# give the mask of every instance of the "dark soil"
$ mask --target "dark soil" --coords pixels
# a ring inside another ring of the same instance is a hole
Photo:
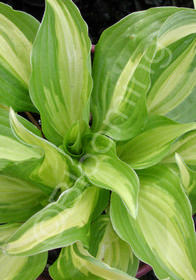
[[[104,0],[96,0],[92,1],[88,0],[73,0],[80,10],[83,17],[87,23],[89,27],[89,34],[93,44],[96,44],[103,30],[115,23],[125,16],[132,12],[137,11],[144,10],[151,7],[164,6],[171,6],[186,7],[193,8],[193,0],[131,0],[112,0],[108,1]],[[41,22],[44,10],[44,0],[10,0],[4,1],[0,0],[0,1],[10,5],[14,8],[20,10],[24,11],[31,14],[35,17]],[[51,265],[55,260],[59,254],[59,250],[54,250],[49,253],[48,265]],[[139,279],[148,280],[155,280],[157,279],[152,271],[145,276]],[[47,279],[48,275],[47,270],[43,274],[43,279]]]

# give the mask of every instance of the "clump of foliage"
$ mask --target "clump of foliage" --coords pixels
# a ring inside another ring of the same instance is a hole
[[[0,3],[0,103],[0,257],[0,275],[3,280],[35,280],[43,270],[47,261],[47,251],[57,248],[62,248],[59,257],[49,269],[51,277],[55,280],[85,279],[96,280],[101,279],[122,280],[135,279],[140,260],[152,266],[158,279],[183,280],[196,280],[196,240],[192,216],[196,211],[196,21],[196,10],[172,7],[156,8],[131,14],[104,31],[95,49],[95,55],[91,72],[91,45],[86,25],[77,9],[71,0],[46,0],[46,10],[41,24],[25,13],[12,10],[9,6]],[[21,112],[40,114],[41,120],[41,131],[22,116]],[[90,112],[92,116],[92,125],[89,126]]]

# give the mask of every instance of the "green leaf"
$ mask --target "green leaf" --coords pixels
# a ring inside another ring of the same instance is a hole
[[[183,186],[185,190],[188,194],[192,207],[193,214],[196,213],[196,172],[192,170],[186,165],[184,161],[180,155],[176,153],[175,157],[178,165],[181,177],[181,181]]]
[[[42,190],[48,197],[54,189],[43,184],[39,178],[33,183],[33,175],[32,177],[33,172],[39,168],[43,160],[43,151],[39,148],[34,146],[28,146],[18,141],[14,136],[12,132],[10,127],[6,126],[7,122],[7,118],[2,117],[0,112],[0,127],[2,127],[2,133],[5,135],[0,135],[0,174],[4,176],[10,177],[10,180],[19,180],[18,182],[24,186],[28,185],[35,185]],[[16,179],[12,179],[13,176]]]
[[[191,98],[190,95],[196,90],[196,85],[194,77],[195,75],[195,70],[194,66],[196,59],[196,53],[195,49],[196,43],[196,11],[189,9],[182,10],[178,10],[178,12],[170,16],[160,29],[158,37],[158,51],[154,59],[151,70],[151,78],[152,84],[147,96],[147,105],[151,114],[167,114],[168,117],[172,117],[175,121],[182,120],[180,121],[185,122],[182,118],[184,115],[184,111],[188,112],[191,107],[196,105],[190,103]],[[194,113],[192,108],[191,118],[189,116],[187,121],[194,121]],[[181,112],[180,109],[184,108]]]
[[[87,27],[82,18],[78,10],[71,0],[47,0],[44,18],[33,46],[32,57],[32,74],[30,84],[30,95],[34,103],[39,110],[41,116],[43,132],[48,139],[57,145],[62,144],[64,136],[69,128],[73,125],[75,121],[84,119],[88,124],[89,116],[89,97],[91,92],[92,84],[90,72],[90,54],[91,44],[88,35]]]
[[[32,160],[39,159],[41,156],[40,150],[34,147],[28,147],[24,145],[22,145],[14,135],[11,129],[9,119],[9,109],[3,106],[0,106],[0,170],[4,169],[7,166],[14,162],[18,162],[27,160],[32,159]],[[18,116],[18,117],[23,124],[30,129],[30,130],[38,135],[40,135],[40,131],[32,124],[20,116]]]
[[[110,191],[103,189],[99,189],[99,196],[96,206],[92,215],[92,221],[96,220],[102,213],[108,209],[110,202]]]
[[[185,134],[175,141],[172,145],[168,154],[163,160],[162,162],[165,163],[175,163],[175,153],[178,153],[185,161],[188,165],[192,166],[196,166],[196,129]]]
[[[16,139],[11,129],[9,119],[9,110],[7,107],[1,106],[1,103],[0,105],[0,135],[8,136],[15,139],[16,141]],[[35,126],[30,122],[28,121],[24,118],[18,115],[19,116],[17,116],[22,124],[29,130],[35,134],[39,136],[42,136],[41,131]]]
[[[160,30],[159,31],[159,47],[161,48],[170,45],[176,41],[180,40],[180,39],[196,32],[196,20],[195,15],[196,17],[196,11],[192,9],[188,9],[186,8],[182,9],[177,8],[176,13],[173,13],[162,26]]]
[[[37,111],[30,99],[28,90],[31,71],[30,60],[30,55],[32,47],[33,42],[36,35],[39,23],[36,19],[29,15],[23,12],[15,11],[9,6],[8,6],[0,2],[0,19],[1,23],[0,34],[1,39],[0,60],[0,102],[7,106],[11,106],[17,111],[30,111],[35,112]]]
[[[34,280],[39,276],[44,269],[47,262],[47,258],[48,254],[47,253],[43,253],[38,255],[27,257],[16,257],[6,255],[2,252],[0,252],[0,260],[1,274],[1,278],[4,280],[19,280],[23,279]],[[0,225],[0,241],[6,240],[7,238],[13,234],[20,225],[21,224],[11,224],[7,225]]]
[[[42,208],[43,208],[42,202],[47,200],[47,196],[42,192],[39,186],[23,179],[19,179],[12,176],[0,175],[0,223],[23,222],[25,221]]]
[[[1,103],[0,106],[0,135],[7,136],[11,138],[15,138],[12,133],[9,121],[9,109],[7,107],[1,106]]]
[[[99,196],[99,188],[88,186],[85,179],[81,178],[73,188],[69,189],[61,194],[58,201],[50,204],[29,219],[11,238],[4,246],[6,252],[11,255],[20,255],[22,256],[36,254],[49,250],[69,245],[79,240],[83,242],[83,244],[88,245],[89,228],[92,215],[96,206]]]
[[[6,111],[2,113],[0,108],[0,126],[2,135],[0,135],[0,175],[10,177],[10,180],[16,180],[16,185],[23,187],[28,185],[35,186],[41,190],[48,196],[53,192],[53,188],[47,186],[43,184],[41,184],[40,180],[34,180],[37,182],[33,183],[32,180],[33,180],[32,175],[33,171],[38,169],[43,160],[43,152],[40,148],[33,146],[28,146],[18,141],[14,136],[9,125],[9,121],[7,117],[8,112]],[[0,188],[5,191],[3,184]],[[14,219],[13,217],[13,213],[10,217],[10,219]],[[8,193],[4,193],[3,197],[4,195],[8,195]],[[7,215],[6,213],[2,213],[3,215]],[[20,202],[22,204],[22,197]],[[4,200],[4,207],[6,202]],[[22,196],[24,189],[21,193]],[[8,196],[9,199],[13,198]],[[13,189],[13,192],[17,191]],[[25,210],[23,214],[25,216]],[[25,126],[27,121],[25,121]],[[34,204],[37,206],[37,203]],[[11,178],[14,177],[15,179]]]
[[[90,133],[90,129],[88,125],[87,125],[85,121],[76,121],[72,126],[67,132],[64,139],[63,144],[63,148],[66,153],[75,158],[81,158],[83,154],[83,143],[82,143],[84,135]]]
[[[190,94],[191,95],[188,95],[186,99],[182,101],[179,105],[167,114],[166,115],[166,116],[175,121],[182,123],[186,123],[191,122],[196,120],[196,116],[195,111],[196,113],[196,87],[194,87],[194,88]]]
[[[195,73],[196,51],[195,53],[196,37],[196,11],[191,9],[187,9],[183,10],[180,10],[168,18],[159,31],[158,44],[158,51],[154,59],[154,62],[151,69],[151,78],[152,82],[151,87],[147,95],[147,105],[151,114],[162,114],[178,122],[185,123],[196,120],[196,110],[195,92],[196,88]]]
[[[38,147],[32,146],[28,146],[22,143],[15,137],[13,132],[10,126],[9,117],[9,109],[2,106],[0,109],[0,127],[1,131],[0,136],[0,174],[4,176],[10,177],[10,180],[16,180],[16,182],[20,182],[23,187],[28,185],[31,186],[35,186],[41,190],[49,197],[53,191],[53,188],[47,186],[39,183],[37,183],[41,180],[35,180],[35,183],[32,182],[32,172],[39,167],[43,160],[43,151]],[[33,125],[22,117],[17,116],[21,123],[32,132],[39,136],[41,135],[40,131]],[[10,220],[14,218],[10,216]],[[35,203],[37,208],[38,203]],[[4,208],[5,206],[5,200],[4,202]],[[25,210],[23,214],[25,216]],[[18,183],[14,186],[18,185]]]
[[[180,10],[176,8],[157,8],[139,12],[133,13],[111,27],[104,31],[95,49],[95,55],[93,65],[93,71],[94,85],[92,95],[92,104],[91,108],[93,120],[92,127],[93,131],[101,131],[115,139],[123,141],[135,136],[139,134],[144,125],[147,116],[146,99],[146,94],[150,86],[150,69],[152,60],[156,50],[156,37],[161,27],[168,17]]]
[[[138,258],[152,266],[158,278],[163,279],[169,277],[170,280],[196,279],[196,257],[195,253],[196,247],[196,239],[193,221],[191,215],[191,208],[190,203],[185,194],[178,177],[175,173],[168,168],[158,164],[156,167],[150,168],[140,172],[140,180],[141,186],[139,198],[139,204],[138,215],[135,221],[129,214],[117,194],[112,193],[111,210],[111,218],[114,228],[120,237],[131,245],[134,252]]]
[[[12,109],[10,112],[10,120],[11,126],[15,134],[19,139],[32,147],[38,147],[42,152],[42,160],[41,164],[36,167],[33,171],[31,175],[32,180],[41,183],[50,187],[54,190],[54,188],[64,190],[72,186],[74,182],[80,175],[78,168],[76,168],[71,158],[67,155],[60,149],[46,140],[34,134],[30,131],[25,128],[18,120],[16,115]]]
[[[57,260],[49,269],[50,274],[54,280],[76,280],[74,279],[81,280],[91,279],[96,280],[136,280],[136,278],[132,277],[125,273],[119,270],[110,267],[99,260],[90,255],[87,250],[85,250],[83,246],[80,242],[76,242],[78,243],[69,247],[63,248],[59,257]]]
[[[171,120],[161,116],[150,116],[144,130],[144,132],[127,142],[119,143],[117,147],[118,155],[120,159],[131,165],[135,169],[141,169],[149,167],[161,161],[168,153],[172,143],[179,137],[185,133],[192,130],[196,129],[196,123],[182,124],[176,123]]]
[[[1,275],[2,279],[7,280],[19,280],[23,279],[34,280],[41,274],[44,269],[47,262],[47,253],[43,253],[38,255],[26,257],[15,257],[6,255],[0,252],[0,257]]]
[[[34,147],[32,147],[26,146],[20,143],[16,140],[12,138],[6,136],[0,135],[0,170],[1,170],[13,163],[22,162],[32,159],[33,160],[40,159],[41,155],[40,150]]]
[[[0,243],[1,243],[7,239],[19,228],[21,224],[19,223],[12,223],[10,224],[1,224],[0,227]]]
[[[127,273],[128,275],[135,276],[137,272],[139,264],[139,260],[134,255],[129,244],[120,239],[118,235],[115,232],[110,221],[109,216],[105,215],[101,215],[97,220],[92,223],[91,229],[90,244],[89,253],[97,259],[105,263],[111,267],[111,268],[115,268],[122,271]]]
[[[191,104],[190,102],[188,103],[191,93],[195,91],[196,87],[196,83],[195,78],[196,71],[194,66],[196,62],[196,34],[192,34],[174,42],[170,45],[160,49],[157,53],[154,59],[151,69],[151,87],[148,93],[147,98],[147,104],[150,114],[167,115],[168,117],[173,116],[174,120],[177,121],[181,119],[181,114],[184,115],[184,110],[188,113],[189,107],[185,106],[183,111],[180,112],[176,107],[180,104],[185,100],[187,105],[191,106],[196,107],[196,103]],[[196,114],[191,121],[194,121],[196,117]],[[171,113],[168,113],[173,110],[175,110]],[[185,102],[182,104],[185,105]]]
[[[126,206],[130,214],[135,218],[137,215],[138,202],[139,182],[137,175],[131,167],[125,163],[118,159],[115,153],[115,146],[114,142],[110,139],[102,135],[98,134],[91,134],[86,137],[84,143],[84,147],[85,153],[82,159],[81,166],[89,180],[96,186],[116,192],[122,199]]]
[[[103,279],[120,279],[132,279],[127,275],[135,275],[137,271],[139,262],[132,252],[130,246],[119,238],[114,231],[110,222],[109,216],[103,215],[98,218],[97,220],[92,223],[89,248],[89,252],[85,251],[82,245],[78,243],[69,247],[63,248],[59,257],[55,263],[49,269],[52,278],[56,280],[65,279]]]

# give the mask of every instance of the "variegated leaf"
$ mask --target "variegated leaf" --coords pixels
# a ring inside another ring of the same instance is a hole
[[[20,280],[22,279],[35,280],[41,273],[43,271],[47,261],[47,253],[43,253],[38,255],[26,257],[21,257],[9,256],[5,254],[2,252],[0,252],[0,267],[1,279],[6,280]],[[21,224],[10,224],[8,225],[0,225],[0,241],[3,241],[13,234],[20,225]]]
[[[188,195],[192,206],[192,211],[194,215],[196,212],[196,172],[190,169],[185,163],[179,154],[178,155],[177,152],[175,157],[178,165],[181,177],[181,181],[184,188]]]
[[[115,268],[128,274],[128,275],[135,276],[137,272],[139,264],[139,260],[135,257],[129,244],[120,239],[118,235],[115,232],[112,226],[109,216],[105,215],[101,215],[97,220],[92,223],[91,229],[90,242],[89,253],[97,259],[105,263],[111,267],[111,268]]]
[[[2,135],[0,135],[0,171],[14,163],[18,163],[23,162],[29,160],[38,161],[39,163],[40,158],[42,155],[41,151],[35,147],[31,147],[24,145],[15,139]]]
[[[15,137],[13,132],[10,126],[9,117],[9,109],[2,106],[0,109],[0,130],[1,128],[0,137],[0,174],[4,176],[10,177],[10,180],[20,180],[21,185],[25,186],[29,184],[30,186],[34,185],[41,190],[46,194],[48,198],[55,189],[45,185],[42,179],[42,185],[39,178],[33,183],[32,173],[36,170],[39,170],[40,166],[43,161],[43,151],[40,147],[30,146],[23,143]],[[34,135],[41,136],[40,131],[33,125],[25,119],[20,116],[16,116],[24,126],[26,130],[27,128]]]
[[[0,270],[1,276],[3,280],[19,280],[23,279],[34,280],[41,274],[44,269],[47,262],[47,253],[44,253],[33,256],[21,257],[9,256],[4,254],[0,252]]]
[[[31,16],[23,12],[15,11],[9,6],[2,3],[0,3],[0,19],[1,23],[0,32],[0,39],[1,43],[0,54],[0,102],[7,106],[11,106],[17,111],[37,111],[30,99],[28,90],[31,71],[30,60],[30,55],[32,47],[33,42],[39,26],[39,22]]]
[[[177,12],[178,8],[157,8],[135,13],[128,16],[121,21],[104,31],[95,49],[95,56],[93,66],[93,70],[94,86],[92,96],[92,112],[93,122],[92,127],[93,131],[101,131],[117,140],[127,140],[139,134],[144,125],[147,116],[146,99],[146,94],[150,86],[150,73],[151,63],[156,50],[156,38],[161,27],[168,17]]]
[[[91,219],[93,215],[99,196],[99,188],[92,186],[88,186],[85,179],[81,178],[74,187],[62,193],[57,201],[50,204],[33,216],[25,223],[19,229],[4,246],[6,252],[11,255],[18,255],[22,256],[35,254],[56,248],[67,246],[79,240],[88,245],[89,228]]]
[[[185,161],[189,166],[196,167],[196,129],[185,134],[178,139],[172,145],[167,156],[161,161],[164,163],[175,163],[175,153],[178,153]]]
[[[91,44],[88,36],[87,27],[76,7],[71,0],[47,0],[45,14],[33,46],[32,57],[32,74],[30,84],[30,96],[40,112],[41,116],[43,132],[49,140],[58,145],[62,144],[65,134],[75,121],[84,119],[88,124],[89,116],[89,97],[91,92],[92,84],[90,72],[90,54]]]
[[[120,159],[131,165],[135,169],[141,169],[149,167],[156,164],[164,158],[168,153],[172,143],[179,137],[185,133],[192,130],[196,129],[196,123],[181,124],[171,121],[171,120],[161,116],[150,116],[144,130],[144,132],[127,142],[119,143],[117,147],[118,155]]]
[[[9,120],[9,108],[6,107],[1,104],[0,105],[0,135],[7,136],[15,139],[16,140],[11,129],[10,123]],[[42,136],[41,131],[35,126],[30,122],[28,121],[24,118],[19,115],[18,116],[18,117],[21,123],[28,129],[35,134],[39,136]]]
[[[27,144],[31,147],[39,147],[42,151],[42,163],[32,172],[31,176],[32,180],[34,180],[48,186],[50,186],[53,190],[54,188],[64,190],[72,186],[74,181],[80,176],[80,173],[73,163],[72,159],[67,155],[60,149],[46,140],[34,134],[30,131],[25,128],[18,120],[16,115],[12,109],[10,112],[10,120],[12,128],[16,136],[22,141]]]
[[[139,198],[139,207],[137,219],[135,220],[129,215],[121,200],[116,194],[112,194],[111,211],[111,219],[115,230],[121,238],[130,244],[135,254],[143,261],[151,265],[159,279],[181,280],[188,279],[192,280],[196,278],[196,238],[193,221],[191,215],[191,208],[190,203],[185,194],[181,186],[178,176],[168,168],[161,165],[141,171],[140,172],[140,178],[141,186]]]
[[[12,223],[8,224],[1,224],[0,227],[0,244],[1,244],[13,234],[21,225],[20,223]]]
[[[74,158],[81,158],[83,154],[83,141],[84,135],[88,134],[90,133],[90,129],[86,122],[84,121],[76,121],[72,126],[67,132],[64,139],[63,144],[63,150],[68,154]]]
[[[54,280],[76,280],[74,279],[81,280],[91,279],[98,280],[136,280],[136,278],[132,277],[125,273],[119,270],[110,267],[99,260],[90,255],[80,242],[76,242],[78,243],[68,247],[62,249],[61,253],[57,261],[51,266],[49,270],[50,274]]]
[[[84,155],[81,161],[81,166],[84,172],[88,178],[93,184],[97,186],[117,193],[121,197],[129,212],[134,218],[137,216],[138,201],[139,185],[139,181],[137,175],[134,171],[130,166],[123,162],[116,156],[115,149],[115,145],[113,141],[107,137],[99,134],[94,134],[86,136],[84,143]]]
[[[17,140],[12,131],[10,126],[9,117],[9,109],[1,105],[0,108],[0,162],[0,170],[1,170],[8,165],[13,162],[18,162],[30,159],[38,159],[41,157],[41,153],[39,149],[23,145]],[[29,122],[23,118],[19,116],[18,117],[23,124],[24,125],[34,133],[40,136],[41,135],[40,131]]]
[[[196,59],[196,11],[187,9],[185,10],[180,10],[176,13],[170,16],[160,29],[157,41],[158,43],[158,51],[154,59],[151,70],[151,80],[152,82],[151,87],[147,95],[147,106],[151,114],[159,114],[166,115],[177,121],[183,122],[195,121],[196,117],[195,111],[196,105],[194,101],[194,97],[196,86],[195,76],[196,72],[194,67]]]
[[[20,179],[9,175],[0,175],[0,224],[4,223],[19,222],[24,222],[34,214],[41,209],[46,202],[48,202],[48,198],[42,191],[40,186],[24,179]]]

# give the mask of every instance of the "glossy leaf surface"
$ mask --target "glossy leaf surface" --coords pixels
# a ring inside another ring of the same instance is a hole
[[[135,276],[137,272],[139,264],[139,260],[135,256],[132,251],[131,247],[127,243],[120,239],[118,235],[115,232],[112,226],[109,216],[105,215],[101,215],[97,220],[93,222],[91,227],[90,244],[89,250],[90,254],[111,267],[115,268],[127,273],[128,275]]]
[[[104,136],[97,134],[99,135],[90,135],[89,140],[88,136],[85,143],[85,154],[81,163],[84,172],[90,181],[95,185],[108,190],[116,192],[122,199],[128,210],[131,215],[135,218],[137,215],[138,202],[139,182],[137,175],[132,168],[125,163],[118,159],[115,153],[115,146],[114,142],[110,139]]]
[[[196,130],[194,130],[192,131],[187,133],[182,136],[176,141],[173,143],[169,151],[168,155],[164,158],[162,162],[165,163],[175,163],[175,153],[177,153],[184,159],[187,164],[194,167],[195,165],[196,167]]]
[[[2,170],[7,166],[9,166],[17,162],[22,162],[28,160],[36,161],[37,160],[38,162],[41,156],[41,151],[35,147],[31,147],[24,145],[18,141],[14,135],[12,130],[10,126],[9,117],[9,109],[3,106],[0,106],[0,132],[1,130],[0,141],[1,145],[0,146],[0,170]],[[33,125],[25,119],[20,116],[18,116],[19,120],[21,121],[23,125],[37,135],[40,136],[40,131]]]
[[[46,0],[46,11],[33,47],[32,56],[32,74],[30,84],[30,94],[33,101],[41,114],[42,125],[44,134],[49,140],[58,145],[62,144],[65,134],[75,121],[83,119],[88,123],[89,117],[89,96],[91,92],[90,59],[90,52],[91,44],[88,36],[87,27],[76,7],[71,0]]]
[[[38,255],[26,257],[15,257],[6,255],[0,252],[1,277],[5,280],[20,280],[22,279],[35,280],[42,272],[43,271],[47,261],[47,253],[43,253]]]
[[[196,239],[193,222],[191,215],[191,206],[180,184],[178,176],[168,168],[161,165],[140,172],[140,178],[141,186],[139,198],[139,207],[137,219],[135,220],[130,216],[119,197],[115,194],[112,195],[111,212],[111,217],[113,225],[119,236],[130,244],[135,254],[143,261],[151,265],[159,279],[163,279],[168,277],[172,280],[194,279],[196,276],[196,258],[195,254],[196,246]]]
[[[30,59],[30,55],[32,47],[33,42],[37,32],[39,26],[39,22],[34,18],[26,13],[13,10],[10,6],[0,3],[0,22],[1,20],[0,35],[1,44],[0,53],[0,102],[7,106],[11,106],[17,111],[37,111],[31,101],[29,95],[28,89],[30,76],[31,72]]]
[[[156,38],[160,28],[167,19],[167,18],[179,10],[175,8],[157,8],[131,14],[116,24],[104,31],[95,49],[95,54],[93,70],[94,86],[92,94],[92,103],[93,131],[101,131],[117,140],[127,140],[139,134],[143,127],[147,116],[146,99],[146,94],[149,89],[151,83],[150,78],[150,73],[151,63],[155,54],[157,45]]]
[[[176,154],[176,161],[178,165],[180,173],[181,179],[182,184],[189,197],[192,207],[192,211],[194,215],[196,212],[196,172],[192,170],[187,166],[183,160],[179,155],[180,154]]]
[[[195,75],[196,47],[196,11],[190,9],[180,10],[168,18],[159,31],[157,40],[158,44],[158,49],[151,68],[151,86],[147,96],[147,104],[150,114],[166,115],[176,121],[185,122],[195,121],[196,115],[194,115],[194,108],[196,105],[194,98],[196,87]]]
[[[5,175],[0,175],[0,223],[21,222],[25,221],[43,207],[42,203],[48,200],[47,196],[41,191],[40,186],[28,181],[11,176]]]
[[[73,185],[73,183],[79,175],[79,171],[74,165],[70,157],[57,147],[46,140],[34,134],[23,126],[17,118],[16,114],[12,110],[10,113],[10,120],[12,128],[16,136],[22,141],[32,147],[38,147],[42,152],[42,163],[32,172],[31,176],[33,180],[37,181],[53,188],[59,188],[64,190]]]
[[[196,129],[196,123],[182,124],[176,123],[164,117],[158,116],[153,116],[149,118],[149,119],[145,127],[144,132],[129,141],[124,143],[120,143],[117,148],[119,157],[124,161],[129,164],[135,169],[140,169],[149,167],[157,163],[167,155],[171,146],[172,142],[185,133],[192,130]]]
[[[40,253],[49,250],[69,245],[79,240],[88,246],[89,223],[95,208],[99,195],[99,189],[95,187],[86,187],[86,182],[81,179],[74,187],[62,193],[59,198],[58,201],[50,204],[29,219],[11,238],[5,246],[5,249],[8,254],[25,256]]]
[[[75,280],[77,276],[78,280],[94,279],[95,280],[132,280],[136,279],[121,271],[110,267],[99,260],[90,255],[87,250],[83,247],[81,243],[78,243],[66,248],[62,249],[61,253],[58,259],[54,265],[50,267],[50,274],[54,280],[59,280],[63,279],[68,280]]]
[[[35,280],[41,273],[43,271],[47,261],[47,253],[43,253],[38,255],[27,257],[17,257],[9,256],[0,251],[0,264],[1,278],[5,280],[20,280],[22,279]],[[1,225],[0,228],[0,241],[7,240],[8,236],[13,234],[19,226],[19,224],[11,224],[9,225]]]

